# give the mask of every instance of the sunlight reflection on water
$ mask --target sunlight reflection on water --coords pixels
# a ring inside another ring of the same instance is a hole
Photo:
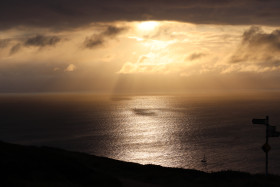
[[[161,97],[145,97],[141,96],[124,102],[122,104],[117,110],[117,114],[122,119],[121,124],[121,128],[123,132],[118,134],[118,144],[122,145],[120,149],[116,151],[114,156],[121,160],[125,160],[145,164],[158,164],[166,166],[194,168],[196,166],[190,162],[198,156],[196,150],[185,151],[191,147],[186,140],[183,145],[179,138],[184,138],[188,139],[188,135],[190,132],[189,127],[192,122],[191,118],[188,118],[188,113],[185,113],[181,108],[175,108],[169,103],[172,98],[165,97],[164,99]],[[178,115],[184,115],[184,121],[182,125],[178,119]],[[182,166],[182,159],[186,162]],[[181,133],[180,137],[177,135]]]
[[[119,125],[122,132],[118,134],[117,142],[112,142],[119,148],[112,152],[111,157],[121,160],[130,161],[145,164],[157,164],[170,167],[178,167],[198,169],[206,171],[214,171],[226,169],[231,169],[249,171],[254,173],[262,171],[262,165],[255,165],[256,162],[260,162],[262,158],[261,153],[258,149],[261,141],[260,135],[262,135],[259,128],[253,129],[250,125],[250,119],[247,119],[249,110],[240,102],[236,102],[224,103],[220,101],[216,103],[212,101],[191,101],[172,97],[140,96],[118,103],[118,108],[114,110],[115,118],[121,118]],[[200,162],[205,153],[208,161],[207,165]],[[246,168],[243,163],[251,164],[250,169]],[[241,111],[233,111],[235,107]],[[251,158],[252,154],[258,155]],[[238,116],[238,120],[232,119]],[[248,132],[254,132],[248,136]],[[245,110],[240,108],[238,107],[245,107]],[[253,145],[254,138],[256,140]],[[249,153],[248,149],[252,150]]]
[[[278,96],[270,99],[262,97],[229,97],[170,96],[120,96],[107,99],[90,96],[73,98],[43,96],[18,98],[0,98],[1,129],[0,134],[2,140],[17,143],[53,146],[75,151],[79,151],[121,160],[146,164],[154,164],[171,167],[189,168],[207,171],[227,170],[228,169],[246,171],[255,173],[264,171],[264,154],[260,148],[264,141],[264,128],[259,126],[252,126],[251,119],[260,117],[269,114],[271,118],[271,124],[275,126],[280,119],[280,100]],[[279,138],[271,138],[270,142],[272,149],[269,155],[269,171],[280,174],[280,147]],[[205,153],[207,160],[207,166],[200,163]]]

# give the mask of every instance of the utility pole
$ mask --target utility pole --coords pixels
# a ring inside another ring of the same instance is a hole
[[[280,136],[280,132],[277,132],[276,130],[276,126],[270,126],[269,123],[269,116],[265,116],[267,117],[264,119],[253,119],[252,122],[254,124],[258,124],[265,125],[266,127],[266,141],[264,145],[262,146],[262,150],[264,151],[266,155],[265,166],[265,171],[266,177],[268,174],[268,152],[269,152],[271,148],[269,144],[268,145],[269,137],[278,137]]]

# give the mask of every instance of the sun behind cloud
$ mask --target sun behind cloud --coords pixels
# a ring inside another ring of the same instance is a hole
[[[140,30],[147,31],[151,31],[155,29],[159,24],[158,22],[154,21],[143,21],[145,22],[140,22],[137,26],[138,29]]]

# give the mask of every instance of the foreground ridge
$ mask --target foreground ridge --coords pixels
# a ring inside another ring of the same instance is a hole
[[[223,171],[210,173],[194,170],[175,168],[170,168],[153,165],[144,165],[116,160],[77,152],[67,151],[60,149],[48,147],[25,146],[2,142],[0,142],[0,152],[1,174],[0,186],[26,186],[30,187],[41,186],[77,187],[82,186],[156,186],[227,186],[244,186],[248,187],[252,186],[279,186],[280,182],[280,176],[273,175],[265,176],[260,174],[254,175],[245,172],[229,171]]]

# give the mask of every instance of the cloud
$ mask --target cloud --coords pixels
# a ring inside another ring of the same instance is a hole
[[[245,31],[243,35],[243,39],[242,41],[243,45],[249,45],[247,46],[251,48],[255,47],[259,48],[262,47],[266,48],[270,50],[280,52],[280,30],[277,29],[273,31],[270,33],[265,33],[261,28],[256,26],[252,26],[249,30]]]
[[[88,25],[94,22],[132,21],[151,20],[170,20],[204,24],[229,24],[234,25],[247,24],[270,25],[280,25],[279,12],[280,1],[276,0],[263,1],[261,0],[251,0],[247,1],[241,0],[191,0],[187,1],[183,0],[153,0],[155,1],[145,0],[140,1],[138,0],[119,0],[95,1],[83,0],[79,1],[71,0],[67,1],[61,0],[45,0],[37,1],[31,0],[27,1],[17,0],[2,0],[0,3],[0,21],[1,29],[7,29],[22,26],[51,28],[55,30],[61,30],[80,27]]]
[[[186,61],[187,60],[193,61],[201,58],[205,56],[206,54],[205,53],[195,52],[191,54],[187,57]]]
[[[269,33],[264,32],[261,27],[253,26],[245,31],[242,36],[242,41],[235,53],[232,56],[230,60],[231,63],[245,63],[252,64],[256,65],[260,67],[280,67],[280,30],[276,29]]]
[[[16,53],[21,49],[22,45],[19,43],[15,44],[12,48],[11,46],[10,52],[10,55],[12,55]]]
[[[71,65],[68,65],[64,71],[67,72],[72,72],[78,68],[73,64],[69,64]]]
[[[84,46],[89,49],[103,45],[108,39],[112,39],[116,37],[119,34],[127,29],[128,28],[122,27],[108,26],[104,31],[98,34],[94,34],[91,36],[86,38],[84,42]]]
[[[48,46],[55,46],[57,43],[61,41],[61,40],[62,39],[57,36],[50,36],[40,35],[36,35],[36,36],[29,38],[24,42],[24,45],[27,46],[43,47]]]
[[[0,49],[9,48],[10,48],[10,50],[9,54],[12,55],[20,51],[22,48],[27,47],[39,47],[41,48],[49,46],[50,47],[54,46],[58,43],[61,42],[62,38],[57,36],[50,36],[39,34],[36,35],[31,37],[21,36],[17,36],[16,38],[4,39],[0,40]]]
[[[84,42],[84,45],[85,47],[90,49],[95,47],[100,46],[104,43],[104,39],[103,38],[99,38],[91,37],[90,38],[86,38]]]
[[[113,37],[117,35],[123,31],[127,29],[124,27],[118,27],[112,26],[108,26],[106,30],[102,33],[101,32],[101,36],[108,37]]]

